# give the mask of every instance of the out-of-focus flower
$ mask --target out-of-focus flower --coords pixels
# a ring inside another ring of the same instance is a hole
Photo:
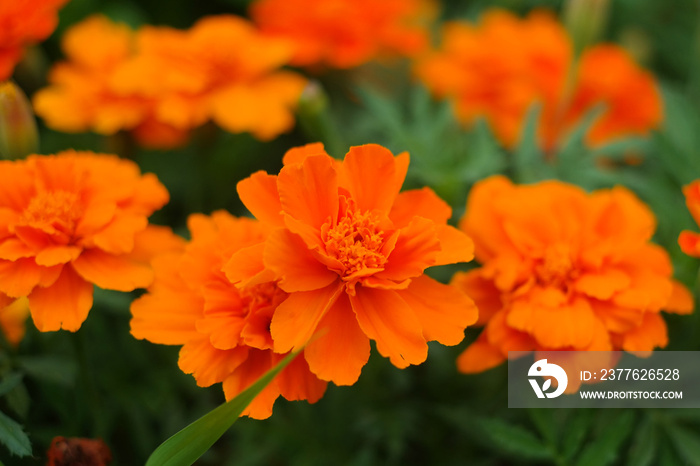
[[[371,340],[375,340],[378,351],[399,368],[421,363],[427,358],[427,341],[435,340],[448,345],[458,344],[463,338],[465,327],[476,320],[477,311],[468,296],[423,274],[426,267],[472,260],[473,244],[466,235],[446,223],[452,210],[428,188],[400,193],[410,158],[406,152],[394,157],[390,151],[378,145],[352,147],[342,162],[331,158],[319,143],[289,150],[283,159],[284,165],[277,177],[260,171],[237,184],[240,198],[256,218],[274,230],[264,243],[243,249],[232,257],[226,272],[230,281],[246,283],[263,269],[272,272],[280,288],[291,295],[275,309],[270,328],[275,351],[284,352],[305,347],[304,355],[311,371],[321,379],[344,385],[354,384],[369,357]]]
[[[685,196],[687,207],[696,223],[700,226],[700,180],[695,180],[683,188],[683,192]],[[678,241],[682,251],[686,254],[695,257],[700,257],[700,234],[685,229],[679,236]]]
[[[24,336],[26,329],[26,321],[29,315],[29,308],[26,298],[15,299],[0,293],[0,328],[6,340],[13,346],[17,346]]]
[[[624,50],[614,45],[603,44],[586,49],[578,62],[574,63],[571,43],[562,26],[548,13],[537,10],[522,20],[502,10],[486,14],[479,25],[453,22],[445,26],[442,47],[419,62],[415,72],[435,95],[454,99],[458,118],[467,125],[480,117],[486,118],[502,143],[510,149],[518,144],[528,110],[536,103],[542,106],[538,134],[542,146],[547,150],[555,149],[575,125],[581,123],[582,116],[600,106],[604,110],[587,135],[589,144],[597,145],[615,138],[633,135],[645,135],[659,124],[662,118],[662,105],[659,91],[652,75],[638,67]]]
[[[19,158],[35,152],[38,147],[38,136],[36,124],[28,99],[19,87],[11,81],[0,82],[0,158],[11,159]]]
[[[520,186],[514,185],[504,177],[496,176],[477,183],[470,194],[465,215],[459,226],[474,239],[480,268],[454,276],[452,284],[471,295],[480,310],[479,324],[486,326],[479,337],[458,359],[458,368],[464,372],[479,372],[497,365],[507,358],[508,351],[587,350],[605,351],[618,350],[647,352],[667,345],[667,329],[659,311],[690,313],[693,307],[693,298],[684,286],[672,279],[672,267],[667,251],[649,241],[655,229],[655,219],[651,211],[628,190],[621,187],[588,193],[575,186],[556,181]]]
[[[112,461],[112,456],[109,447],[100,439],[76,438],[67,438],[60,436],[53,438],[47,454],[47,466],[108,466]]]
[[[0,81],[6,80],[11,76],[15,66],[22,57],[24,48],[47,38],[54,30],[58,22],[57,12],[68,0],[16,0],[0,2]]]
[[[382,56],[401,55],[414,55],[427,47],[427,23],[433,14],[431,2],[423,0],[257,0],[251,4],[250,15],[264,33],[291,40],[295,45],[295,54],[291,64],[302,66],[326,66],[334,68],[351,68]]]
[[[112,156],[83,152],[68,151],[50,156],[33,155],[21,161],[0,161],[0,292],[14,298],[27,296],[33,321],[40,331],[78,330],[92,306],[93,284],[102,288],[125,291],[148,286],[154,277],[149,264],[151,254],[177,246],[179,242],[168,228],[149,226],[147,218],[168,201],[168,193],[153,174],[141,175],[135,163]]]
[[[192,374],[200,387],[222,382],[226,398],[230,399],[246,388],[287,355],[272,352],[273,343],[270,334],[270,322],[279,305],[289,298],[267,272],[261,270],[247,283],[238,287],[233,285],[222,270],[237,253],[248,255],[249,251],[261,248],[269,230],[255,220],[235,218],[221,210],[211,216],[193,215],[188,219],[192,238],[182,253],[165,254],[154,260],[156,278],[148,293],[132,303],[131,331],[134,337],[162,344],[183,345],[180,353],[179,366],[184,372]],[[324,393],[326,384],[311,373],[303,357],[298,356],[274,379],[243,413],[257,419],[264,419],[271,415],[274,402],[280,395],[289,400],[307,400],[315,403]],[[259,256],[255,268],[262,267],[262,256]],[[235,262],[228,267],[238,267]]]
[[[162,27],[147,26],[135,32],[100,16],[90,18],[69,30],[63,40],[64,51],[69,61],[57,64],[53,69],[50,78],[51,86],[38,92],[33,99],[36,111],[52,128],[69,132],[92,130],[102,134],[112,134],[120,130],[130,130],[140,143],[148,146],[165,148],[181,145],[187,140],[190,130],[211,120],[230,132],[249,132],[261,140],[268,140],[290,129],[294,123],[293,110],[306,82],[300,75],[278,69],[289,61],[292,52],[291,45],[285,41],[264,37],[245,20],[234,16],[223,15],[204,18],[185,31]]]

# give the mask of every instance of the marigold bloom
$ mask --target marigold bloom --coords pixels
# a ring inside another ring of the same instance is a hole
[[[19,0],[15,1],[4,1],[0,3],[0,81],[8,79],[12,74],[14,68],[21,58],[25,47],[46,39],[54,30],[58,22],[57,12],[68,0]]]
[[[477,183],[469,196],[466,213],[459,226],[474,239],[477,259],[483,267],[454,276],[452,284],[472,296],[480,310],[479,321],[486,328],[458,359],[458,368],[464,372],[479,372],[499,364],[508,356],[508,351],[558,350],[635,351],[647,352],[667,345],[667,329],[659,311],[690,313],[693,307],[693,298],[684,286],[672,279],[672,267],[667,251],[649,241],[656,227],[653,213],[627,189],[620,187],[588,193],[575,186],[556,181],[548,181],[533,185],[516,186],[500,175]]]
[[[660,123],[662,116],[662,105],[659,91],[652,75],[638,67],[624,50],[614,45],[604,44],[591,47],[584,51],[578,63],[574,63],[571,41],[561,24],[548,13],[537,10],[522,20],[505,11],[492,11],[483,16],[479,25],[455,22],[444,26],[442,47],[417,63],[416,73],[429,89],[439,97],[454,98],[458,118],[467,125],[484,116],[504,145],[511,148],[518,144],[528,110],[537,102],[541,105],[539,136],[542,146],[548,150],[555,148],[583,116],[599,105],[605,108],[587,136],[590,144],[597,145],[618,137],[646,134]]]
[[[36,112],[53,128],[69,132],[92,130],[102,134],[112,134],[120,130],[130,130],[141,144],[154,147],[172,147],[185,143],[190,130],[212,120],[230,132],[250,132],[261,140],[271,139],[291,128],[294,123],[292,111],[306,83],[305,79],[294,73],[277,69],[288,62],[292,52],[290,44],[280,40],[264,37],[242,18],[223,15],[200,19],[191,29],[185,31],[164,27],[146,26],[135,32],[124,25],[113,23],[101,16],[92,17],[68,30],[63,41],[63,49],[69,61],[54,66],[50,78],[51,86],[38,92],[33,99]]]
[[[226,399],[234,397],[287,355],[273,352],[269,326],[273,314],[278,306],[288,298],[288,294],[277,286],[270,274],[263,272],[243,286],[235,287],[222,270],[235,253],[262,245],[269,232],[267,228],[252,219],[238,219],[220,210],[209,217],[197,214],[190,216],[188,224],[193,238],[181,253],[164,254],[154,260],[156,278],[148,293],[132,303],[131,331],[134,337],[162,344],[183,345],[180,353],[179,366],[184,372],[192,374],[200,386],[208,386],[222,381]],[[327,384],[310,373],[303,357],[297,357],[264,389],[243,414],[262,420],[271,415],[273,403],[279,395],[290,400],[306,399],[313,403],[323,395]]]
[[[278,287],[291,295],[275,310],[270,327],[275,351],[284,352],[305,347],[304,355],[312,372],[320,378],[341,385],[354,384],[369,357],[370,339],[375,341],[379,352],[399,368],[423,362],[427,356],[427,341],[435,340],[447,345],[455,345],[463,339],[465,327],[476,320],[477,311],[467,296],[424,275],[424,269],[431,266],[472,260],[473,246],[468,236],[446,224],[452,210],[428,188],[399,193],[410,160],[407,152],[394,157],[390,151],[378,145],[352,147],[342,162],[331,158],[319,143],[289,150],[283,160],[284,166],[277,177],[260,171],[237,184],[240,198],[257,219],[274,229],[265,243],[244,249],[234,255],[225,270],[230,280],[244,283],[263,270],[270,271],[279,281]]]
[[[700,180],[695,180],[683,188],[683,192],[685,196],[687,207],[696,223],[700,224]],[[700,234],[685,229],[680,235],[678,241],[682,251],[686,254],[695,257],[700,257]]]
[[[383,55],[412,55],[423,50],[427,44],[427,34],[425,26],[420,23],[430,17],[430,3],[424,0],[384,0],[380,2],[369,0],[257,0],[251,4],[250,15],[264,33],[291,40],[295,45],[295,54],[291,64],[300,66],[323,65],[335,68],[349,68],[357,66]]]
[[[0,328],[6,340],[13,346],[17,346],[24,336],[26,329],[26,321],[29,315],[29,308],[26,298],[15,299],[0,293]]]
[[[148,216],[167,202],[169,194],[153,174],[141,175],[135,163],[115,157],[84,152],[66,151],[52,156],[33,155],[21,161],[0,161],[0,292],[14,298],[27,296],[33,320],[39,331],[78,330],[92,306],[93,284],[102,288],[125,291],[150,285],[153,274],[148,263],[152,254],[178,244],[168,229],[148,225]]]

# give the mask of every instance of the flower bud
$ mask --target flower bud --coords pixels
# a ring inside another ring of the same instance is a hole
[[[38,150],[38,134],[35,119],[29,101],[21,89],[12,81],[0,82],[0,158],[9,159],[19,159]]]

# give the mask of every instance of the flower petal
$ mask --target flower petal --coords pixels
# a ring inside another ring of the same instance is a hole
[[[646,312],[641,324],[636,328],[622,335],[622,349],[626,351],[645,352],[653,351],[656,348],[664,348],[668,343],[667,328],[664,320],[658,313],[650,312]]]
[[[139,232],[145,229],[148,224],[147,218],[144,216],[121,215],[114,218],[104,229],[92,236],[90,244],[96,246],[105,251],[115,254],[124,254],[132,251],[134,247],[134,236]]]
[[[188,374],[192,374],[196,381],[198,386],[205,387],[223,381],[240,365],[247,359],[249,350],[247,346],[242,346],[227,350],[221,350],[213,347],[206,336],[202,337],[187,342],[180,350],[178,363],[179,369]]]
[[[426,360],[428,347],[426,341],[421,331],[421,323],[407,303],[395,291],[366,288],[359,286],[355,296],[350,296],[350,301],[360,327],[369,338],[375,340],[377,349],[383,356],[388,357],[394,365],[400,368],[404,368],[411,364],[420,364]]]
[[[589,272],[584,274],[575,281],[574,286],[575,289],[591,297],[602,300],[606,300],[612,297],[614,293],[624,289],[631,283],[630,277],[622,271],[610,268],[596,273]]]
[[[466,272],[456,272],[449,285],[457,287],[473,300],[478,310],[478,319],[474,325],[483,325],[490,320],[493,315],[504,307],[501,298],[501,292],[495,286],[493,281],[484,279],[480,268]]]
[[[374,143],[360,146],[351,147],[343,162],[343,184],[347,183],[347,188],[350,192],[360,211],[367,211],[378,210],[382,212],[389,213],[404,181],[409,161],[409,153],[402,153],[396,157],[387,149]]]
[[[670,299],[662,309],[667,312],[686,315],[693,312],[695,301],[693,296],[685,286],[676,280],[672,280],[672,293]]]
[[[506,358],[499,349],[491,345],[485,336],[485,330],[479,338],[466,348],[457,359],[457,367],[460,372],[470,374],[479,373],[500,365]]]
[[[437,341],[444,345],[452,346],[461,342],[464,338],[464,332],[466,327],[475,323],[478,315],[478,311],[472,300],[465,294],[454,287],[442,284],[426,275],[413,279],[407,289],[398,291],[400,297],[411,307],[421,324],[423,335],[427,341]]]
[[[67,263],[73,261],[79,257],[82,251],[82,248],[71,246],[60,246],[52,246],[45,248],[35,256],[36,265],[45,266],[52,266]]]
[[[471,261],[474,257],[474,242],[465,233],[449,225],[438,225],[436,230],[440,244],[440,251],[437,255],[434,265],[443,265]]]
[[[247,178],[239,182],[236,188],[240,199],[253,216],[262,222],[278,227],[283,226],[281,213],[282,209],[277,188],[277,176],[270,175],[263,171],[258,171]]]
[[[431,220],[438,224],[445,224],[450,218],[452,214],[452,210],[447,203],[437,196],[433,190],[425,186],[424,188],[405,191],[398,194],[389,214],[389,217],[396,226],[400,228],[407,225],[413,217],[418,216]]]
[[[44,288],[38,287],[28,296],[30,310],[34,323],[38,330],[44,332],[62,329],[74,332],[78,330],[86,318],[92,306],[93,300],[93,285],[82,278],[69,266],[65,266],[57,280],[51,286]]]
[[[317,328],[316,334],[304,350],[305,357],[311,371],[322,380],[331,381],[338,385],[353,385],[358,379],[363,366],[367,363],[370,353],[370,346],[369,339],[360,328],[347,296],[342,294],[321,320]]]
[[[239,287],[245,287],[274,280],[274,273],[264,265],[263,256],[265,247],[265,243],[264,242],[241,249],[232,255],[228,262],[224,265],[222,269],[229,281]]]
[[[322,397],[327,387],[327,382],[321,380],[310,371],[309,366],[303,355],[299,354],[283,370],[278,377],[278,381],[280,393],[284,398],[291,401],[298,400],[306,400],[310,403],[314,403]]]
[[[85,279],[101,288],[122,291],[131,291],[137,288],[146,288],[153,280],[153,270],[147,265],[135,262],[124,256],[113,255],[98,249],[91,249],[83,252],[72,264],[76,271]]]
[[[338,283],[333,283],[324,288],[316,290],[291,293],[286,300],[277,307],[273,316],[270,329],[274,343],[274,350],[278,353],[285,353],[291,350],[296,351],[308,343],[326,312],[331,308],[343,290],[343,286]]]
[[[281,360],[281,356],[267,350],[249,349],[248,358],[231,373],[223,382],[223,388],[226,400],[230,400],[254,383],[268,370]],[[278,378],[274,378],[241,414],[257,419],[265,419],[271,417],[273,404],[280,394]]]
[[[300,164],[288,165],[282,168],[278,177],[277,184],[281,206],[285,213],[298,220],[312,227],[319,228],[326,222],[335,222],[337,218],[339,201],[338,202],[337,175],[331,158],[327,156],[313,156],[307,158]]]
[[[284,155],[282,161],[284,166],[302,162],[309,156],[321,155],[329,156],[325,150],[323,143],[318,142],[316,143],[312,143],[302,146],[289,149]]]
[[[420,217],[414,217],[407,226],[401,229],[393,250],[389,255],[384,270],[375,274],[379,278],[400,281],[421,275],[426,268],[435,264],[435,259],[440,249],[440,245],[436,231],[434,222]]]
[[[317,290],[326,287],[338,279],[338,274],[331,271],[314,257],[300,238],[284,229],[279,229],[272,232],[266,241],[264,253],[264,262],[280,280],[279,287],[288,292]]]
[[[27,296],[39,283],[41,279],[43,267],[39,266],[35,263],[34,258],[22,258],[15,261],[8,261],[0,260],[0,291],[12,297],[18,297]]]

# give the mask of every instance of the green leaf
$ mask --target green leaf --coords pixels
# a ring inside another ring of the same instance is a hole
[[[657,446],[658,436],[656,426],[648,417],[638,430],[631,448],[627,463],[637,466],[648,466],[653,464],[657,451]]]
[[[671,424],[667,426],[667,433],[676,450],[679,454],[686,462],[686,464],[695,466],[700,465],[700,434],[699,434],[681,426]]]
[[[292,353],[286,357],[262,376],[253,384],[234,398],[214,409],[169,438],[154,451],[147,461],[146,466],[190,466],[210,448],[231,426],[253,400],[274,378],[278,373],[284,369],[298,353]]]
[[[579,466],[602,466],[610,464],[617,458],[618,452],[622,444],[631,432],[635,417],[632,411],[626,410],[612,420],[601,432],[594,443],[584,449],[576,464]]]
[[[23,374],[15,372],[9,374],[4,377],[0,383],[0,397],[5,395],[17,386],[19,385],[23,378]]]
[[[563,434],[562,447],[562,453],[567,460],[572,460],[581,447],[591,427],[593,419],[593,411],[589,409],[580,409],[574,411],[573,418],[569,421]]]
[[[78,367],[74,360],[58,356],[43,356],[31,357],[22,357],[17,359],[18,366],[25,372],[32,377],[40,380],[58,384],[63,386],[70,387],[74,385]]]
[[[475,426],[485,434],[493,445],[500,451],[511,455],[520,458],[536,459],[540,460],[552,458],[552,453],[550,449],[542,443],[540,439],[527,430],[522,427],[508,423],[500,419],[493,418],[474,419]]]
[[[31,444],[27,435],[23,430],[22,426],[12,419],[0,411],[0,442],[4,444],[9,450],[13,454],[21,457],[28,456],[32,454]]]
[[[556,410],[546,409],[529,409],[528,412],[531,419],[544,439],[552,446],[557,446],[558,438],[557,426],[554,417]],[[547,381],[551,383],[551,378]]]
[[[513,163],[514,181],[521,183],[530,183],[548,179],[554,178],[554,171],[551,165],[546,162],[544,154],[538,145],[537,136],[537,129],[541,112],[541,106],[536,104],[529,109],[521,136],[521,140],[519,145],[515,151],[512,159]]]

